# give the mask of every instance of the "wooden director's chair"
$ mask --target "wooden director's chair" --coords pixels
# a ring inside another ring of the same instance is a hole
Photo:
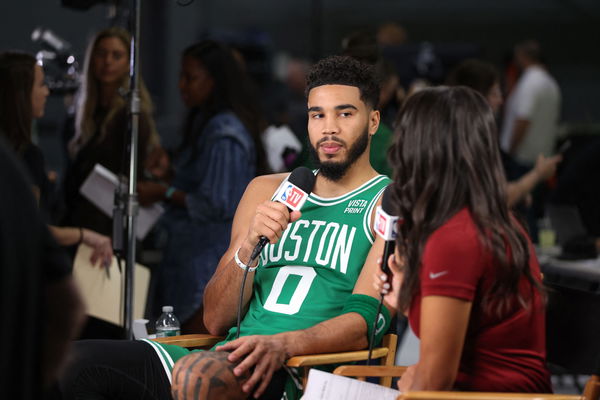
[[[471,392],[447,391],[421,391],[407,392],[398,396],[397,400],[507,400],[511,399],[524,400],[596,400],[600,399],[600,377],[597,375],[592,375],[586,385],[583,395],[542,394],[520,393]],[[364,380],[368,377],[400,377],[407,367],[397,366],[373,366],[351,365],[345,365],[337,368],[333,371],[334,374],[343,376],[356,377],[357,379]]]
[[[336,364],[341,364],[367,360],[368,356],[368,350],[355,351],[296,356],[287,360],[286,367],[303,368],[303,385],[305,388],[308,375],[308,371],[311,367],[318,366]],[[224,337],[205,334],[190,334],[178,336],[159,338],[153,340],[160,343],[175,345],[188,348],[208,348],[224,339]],[[394,334],[386,334],[383,339],[381,346],[373,349],[372,354],[372,359],[380,361],[380,367],[393,367],[395,361],[398,337]],[[382,376],[379,383],[390,388],[392,381],[391,376]]]

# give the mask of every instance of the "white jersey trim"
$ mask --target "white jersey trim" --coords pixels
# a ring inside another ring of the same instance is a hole
[[[312,192],[307,200],[319,206],[331,206],[339,204],[369,189],[384,179],[389,179],[384,175],[377,175],[362,185],[358,188],[343,195],[332,198],[324,198],[317,195]]]
[[[147,339],[140,339],[147,343],[154,349],[162,364],[169,381],[172,385],[172,376],[171,371],[173,367],[174,363],[172,359],[168,353],[160,346],[153,342]],[[167,364],[168,363],[170,364],[170,369]]]

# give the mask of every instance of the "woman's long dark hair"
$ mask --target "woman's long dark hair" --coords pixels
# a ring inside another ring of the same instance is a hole
[[[529,302],[519,294],[519,280],[523,274],[536,288],[541,289],[540,283],[532,276],[529,266],[529,247],[524,231],[509,211],[506,199],[506,179],[503,171],[495,132],[496,126],[493,113],[483,96],[471,89],[464,87],[441,87],[422,90],[409,98],[400,111],[395,130],[395,139],[390,151],[390,161],[394,170],[393,195],[400,215],[404,220],[400,227],[397,243],[400,253],[405,256],[405,273],[400,294],[400,307],[406,311],[418,289],[422,255],[426,242],[432,233],[460,210],[467,207],[477,227],[482,244],[488,249],[498,266],[498,274],[490,290],[484,294],[483,310],[501,314],[517,300],[525,307]]]
[[[198,109],[192,109],[188,115],[184,129],[184,136],[180,151],[189,146],[193,146],[197,137],[212,117],[221,112],[228,110],[233,112],[240,120],[249,132],[254,140],[257,158],[257,174],[262,174],[268,171],[264,149],[262,144],[261,135],[266,126],[259,109],[258,101],[248,76],[235,59],[230,48],[224,44],[210,40],[206,40],[188,47],[183,54],[182,58],[191,57],[196,59],[209,74],[215,84],[205,103]],[[198,127],[193,127],[194,121],[200,111],[203,120]]]
[[[37,60],[29,54],[18,52],[5,52],[0,54],[0,128],[15,151],[22,152],[31,141],[31,128],[33,119],[32,102],[32,93],[34,78],[34,68]]]

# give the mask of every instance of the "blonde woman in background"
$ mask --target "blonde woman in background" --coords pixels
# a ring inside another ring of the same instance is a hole
[[[115,173],[127,174],[129,162],[128,139],[128,101],[122,94],[129,90],[129,46],[132,36],[125,30],[118,27],[112,27],[98,32],[88,46],[85,60],[82,83],[77,98],[77,107],[75,117],[74,137],[67,143],[70,159],[65,181],[66,214],[63,223],[80,225],[109,235],[112,231],[112,220],[79,193],[79,189],[96,164],[100,164]],[[168,161],[164,152],[160,146],[159,139],[152,116],[153,108],[152,100],[144,83],[140,80],[141,109],[139,130],[138,157],[138,171],[143,171],[145,167],[156,166],[157,162],[149,159],[160,160],[166,168]]]

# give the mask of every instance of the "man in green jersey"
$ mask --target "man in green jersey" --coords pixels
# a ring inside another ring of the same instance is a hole
[[[285,205],[270,199],[288,174],[281,174],[257,177],[249,184],[239,204],[234,218],[230,243],[204,293],[204,321],[211,334],[228,336],[212,350],[230,353],[225,357],[217,357],[214,352],[191,352],[182,348],[150,342],[139,343],[137,356],[153,366],[134,376],[137,386],[151,375],[155,378],[151,384],[142,384],[145,392],[160,396],[171,381],[178,398],[195,398],[194,393],[210,393],[212,385],[223,386],[223,381],[213,374],[220,368],[192,368],[208,357],[211,363],[228,363],[247,396],[280,398],[284,387],[270,380],[288,357],[303,354],[356,350],[366,348],[370,331],[374,328],[378,337],[389,327],[389,312],[385,307],[376,327],[372,326],[376,314],[378,294],[372,285],[372,275],[378,270],[377,260],[383,253],[383,240],[373,234],[374,210],[389,179],[377,173],[369,163],[369,144],[379,125],[379,113],[375,108],[378,102],[379,87],[372,67],[347,57],[334,56],[321,61],[312,68],[307,81],[308,131],[313,155],[318,165],[313,191],[300,211],[289,212]],[[241,283],[245,268],[250,268],[241,306],[244,312],[239,339],[236,339],[236,320]],[[86,380],[83,373],[71,373],[70,384],[80,388],[97,384],[99,373]],[[244,265],[262,235],[270,240],[256,263]],[[83,358],[105,357],[106,349],[100,346],[95,353]],[[128,385],[119,383],[120,396]],[[84,362],[76,368],[89,371]],[[175,361],[187,355],[184,360],[173,367]],[[127,352],[122,345],[119,351],[122,356]],[[164,369],[164,376],[159,375],[160,364]],[[122,367],[118,379],[123,379]]]

